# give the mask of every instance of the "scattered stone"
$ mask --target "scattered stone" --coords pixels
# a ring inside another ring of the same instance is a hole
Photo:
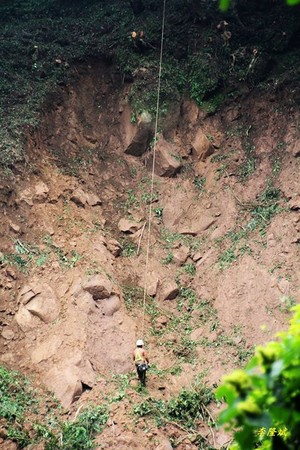
[[[193,151],[197,157],[198,159],[203,161],[209,156],[213,154],[214,150],[214,149],[207,137],[200,128],[198,130],[194,139],[192,143],[192,147]]]
[[[168,142],[162,137],[160,137],[156,145],[156,155],[155,168],[155,172],[158,176],[165,177],[171,177],[175,176],[178,171],[180,170],[181,166],[180,157],[176,158],[177,152],[177,148],[175,145]],[[152,165],[151,159],[149,159],[148,163],[149,165],[150,160]]]
[[[186,261],[190,254],[189,248],[187,246],[182,245],[180,248],[173,251],[173,262],[178,266],[179,266],[183,265]]]
[[[16,233],[19,233],[21,228],[20,227],[20,226],[10,221],[9,224],[10,229]]]
[[[81,283],[81,285],[83,289],[91,294],[94,300],[97,300],[106,298],[110,297],[112,290],[112,284],[110,280],[109,280],[107,276],[100,274],[96,274],[87,280]]]
[[[48,196],[49,190],[48,186],[43,182],[41,181],[35,185],[34,188],[33,197],[32,197],[34,202],[38,202],[42,203],[46,201]]]
[[[209,337],[209,340],[212,342],[217,342],[218,338],[218,336],[219,336],[217,332],[212,332]]]
[[[299,244],[300,242],[300,235],[295,237],[291,240],[291,244]]]
[[[111,252],[113,256],[117,257],[120,256],[122,249],[121,245],[117,240],[113,239],[112,239],[108,241],[106,245],[107,249]]]
[[[157,291],[159,283],[159,276],[152,272],[150,272],[147,277],[146,290],[147,295],[154,297],[157,293]]]
[[[300,155],[300,139],[299,139],[291,145],[290,149],[289,149],[294,157],[299,157]]]
[[[5,327],[2,332],[1,335],[4,339],[8,340],[12,340],[13,339],[15,335],[13,331],[10,329],[6,327]]]
[[[24,304],[25,304],[32,298],[36,295],[42,292],[42,290],[41,285],[34,283],[35,284],[28,285],[24,285],[20,292],[18,299],[18,302]]]
[[[164,316],[159,316],[156,320],[156,324],[159,329],[161,329],[165,328],[165,327],[169,320],[168,317]]]
[[[134,234],[135,233],[142,228],[143,224],[143,223],[139,222],[141,223],[125,218],[121,218],[118,224],[118,226],[119,230],[124,233],[130,234]]]
[[[89,206],[94,206],[101,205],[102,203],[102,202],[98,196],[96,194],[92,193],[86,193],[86,201]]]
[[[53,226],[50,224],[46,224],[45,227],[45,229],[48,235],[53,236],[55,233]]]
[[[172,300],[176,298],[179,292],[179,290],[176,282],[171,280],[165,279],[161,284],[159,291],[159,299],[162,300]]]
[[[10,267],[7,267],[5,270],[6,275],[14,280],[18,279],[17,278],[17,275],[14,269]]]
[[[33,206],[33,196],[32,192],[29,188],[24,190],[18,195],[16,202],[18,204],[22,202],[23,202],[29,205],[29,206]]]
[[[243,341],[243,337],[241,336],[236,336],[232,338],[232,340],[234,343],[234,344],[238,345],[242,343]]]
[[[202,257],[204,255],[200,252],[196,252],[196,253],[192,255],[192,260],[195,262],[199,261]]]
[[[87,202],[87,195],[82,189],[78,188],[72,193],[72,195],[70,199],[72,201],[79,206],[84,207]]]
[[[300,196],[298,195],[295,197],[290,200],[289,199],[288,205],[291,210],[295,210],[296,211],[300,209]]]

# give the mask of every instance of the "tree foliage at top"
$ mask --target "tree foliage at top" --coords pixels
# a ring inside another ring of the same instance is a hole
[[[220,9],[223,11],[227,11],[231,3],[231,0],[220,0]],[[300,4],[300,0],[286,0],[286,3],[289,5],[293,6],[299,4]]]

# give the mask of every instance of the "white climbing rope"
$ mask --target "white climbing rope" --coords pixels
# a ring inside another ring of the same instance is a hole
[[[152,166],[151,181],[150,196],[149,207],[148,226],[147,235],[146,258],[144,277],[143,302],[142,328],[141,333],[142,337],[144,334],[144,328],[145,316],[146,302],[147,280],[149,261],[150,240],[151,234],[152,209],[152,205],[154,186],[154,176],[155,166],[156,152],[157,136],[158,128],[159,108],[160,100],[161,78],[162,69],[163,49],[164,38],[165,22],[165,18],[166,0],[164,0],[163,5],[162,25],[161,34],[160,57],[158,78],[157,95],[156,109],[155,126],[154,136],[153,157]]]

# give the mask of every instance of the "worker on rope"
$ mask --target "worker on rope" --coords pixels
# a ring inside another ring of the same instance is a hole
[[[139,32],[133,31],[131,34],[131,38],[133,46],[140,52],[143,53],[148,49],[150,48],[154,49],[154,47],[147,41],[146,40],[144,31],[137,31]]]
[[[144,345],[143,340],[139,339],[136,343],[136,348],[133,353],[133,360],[135,364],[139,380],[140,380],[142,386],[146,386],[146,372],[149,367],[149,360],[147,355],[146,352],[143,347]]]

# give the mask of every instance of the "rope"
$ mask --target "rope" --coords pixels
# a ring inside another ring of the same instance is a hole
[[[165,18],[166,0],[164,0],[163,5],[162,27],[161,34],[160,57],[158,78],[157,97],[156,109],[155,126],[154,137],[153,156],[152,169],[151,180],[150,197],[149,210],[148,227],[147,236],[146,259],[144,278],[143,301],[142,329],[142,337],[144,334],[145,309],[146,307],[146,284],[148,272],[149,258],[150,241],[151,231],[152,209],[152,202],[154,187],[154,177],[156,154],[157,135],[158,127],[159,108],[160,100],[161,78],[162,67],[163,51],[164,36],[165,22]]]

